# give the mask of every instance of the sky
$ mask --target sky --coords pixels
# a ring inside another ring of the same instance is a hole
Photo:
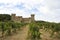
[[[60,22],[60,0],[0,0],[0,14],[10,14],[15,13],[17,16],[30,17],[31,14],[35,14],[35,20],[42,20],[52,22]]]

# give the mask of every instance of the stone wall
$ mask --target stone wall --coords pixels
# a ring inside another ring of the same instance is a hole
[[[35,15],[33,14],[31,14],[31,17],[25,18],[24,18],[21,16],[16,16],[16,14],[12,14],[11,16],[11,20],[17,22],[19,22],[30,23],[36,20],[34,18]]]

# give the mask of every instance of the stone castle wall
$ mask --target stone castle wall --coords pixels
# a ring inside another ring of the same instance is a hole
[[[35,15],[33,14],[30,15],[32,16],[28,18],[24,18],[21,16],[16,16],[16,14],[12,14],[11,16],[11,20],[17,22],[19,22],[30,23],[36,20],[34,18]]]

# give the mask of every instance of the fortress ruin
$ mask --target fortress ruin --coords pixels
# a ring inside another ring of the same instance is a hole
[[[36,15],[32,14],[31,13],[31,17],[25,18],[24,18],[21,16],[16,16],[16,14],[12,14],[11,16],[11,20],[17,22],[19,22],[30,23],[35,21],[34,16]]]

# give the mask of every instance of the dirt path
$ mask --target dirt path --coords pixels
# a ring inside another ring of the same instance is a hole
[[[28,35],[28,28],[29,30],[28,26],[27,24],[27,26],[22,29],[22,30],[18,32],[18,34],[8,37],[5,39],[3,40],[26,40],[26,39]]]

